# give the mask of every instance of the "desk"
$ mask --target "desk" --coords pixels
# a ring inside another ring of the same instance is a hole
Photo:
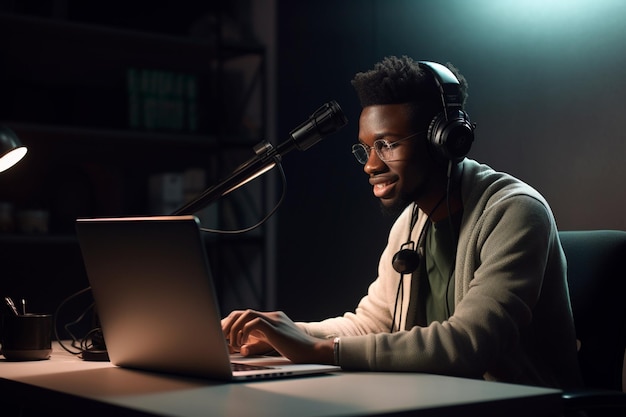
[[[200,417],[215,416],[237,417],[336,416],[401,416],[418,414],[422,416],[525,416],[556,415],[561,409],[560,391],[556,390],[416,373],[341,372],[333,374],[275,380],[227,383],[152,373],[119,368],[107,362],[85,362],[69,354],[56,345],[50,360],[35,362],[9,362],[0,359],[0,395],[3,403],[23,404],[29,410],[42,411],[41,415],[141,417],[154,416]]]

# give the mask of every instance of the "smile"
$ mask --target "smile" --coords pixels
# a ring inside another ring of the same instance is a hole
[[[383,182],[374,184],[373,191],[374,195],[378,198],[388,198],[393,192],[395,188],[395,182],[391,181]]]

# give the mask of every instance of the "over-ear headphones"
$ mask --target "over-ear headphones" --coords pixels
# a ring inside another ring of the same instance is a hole
[[[474,140],[474,133],[475,125],[470,120],[468,115],[463,109],[463,101],[459,81],[450,69],[441,64],[427,61],[418,61],[420,67],[430,72],[434,77],[440,91],[443,107],[443,111],[432,119],[428,131],[428,141],[435,153],[446,161],[459,162],[468,154]]]

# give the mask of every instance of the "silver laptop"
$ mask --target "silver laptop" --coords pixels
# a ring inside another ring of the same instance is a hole
[[[221,329],[221,317],[198,220],[195,216],[158,216],[87,219],[78,219],[76,225],[78,239],[110,360],[117,366],[223,380],[247,380],[259,378],[283,377],[337,371],[338,367],[315,364],[306,365],[294,364],[282,357],[245,358],[240,355],[236,363],[228,352],[227,343]]]

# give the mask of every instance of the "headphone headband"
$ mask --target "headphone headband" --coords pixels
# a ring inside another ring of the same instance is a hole
[[[463,98],[459,81],[452,71],[444,65],[435,62],[425,61],[418,61],[419,66],[433,75],[439,89],[443,106],[443,112],[433,118],[429,126],[428,139],[436,154],[448,161],[459,162],[468,154],[474,139],[474,131],[475,125],[470,121],[469,116],[463,109]]]
[[[419,65],[423,68],[427,69],[434,77],[440,92],[444,108],[444,109],[457,108],[462,108],[463,99],[462,99],[459,81],[449,68],[439,63],[426,61],[418,61]]]

